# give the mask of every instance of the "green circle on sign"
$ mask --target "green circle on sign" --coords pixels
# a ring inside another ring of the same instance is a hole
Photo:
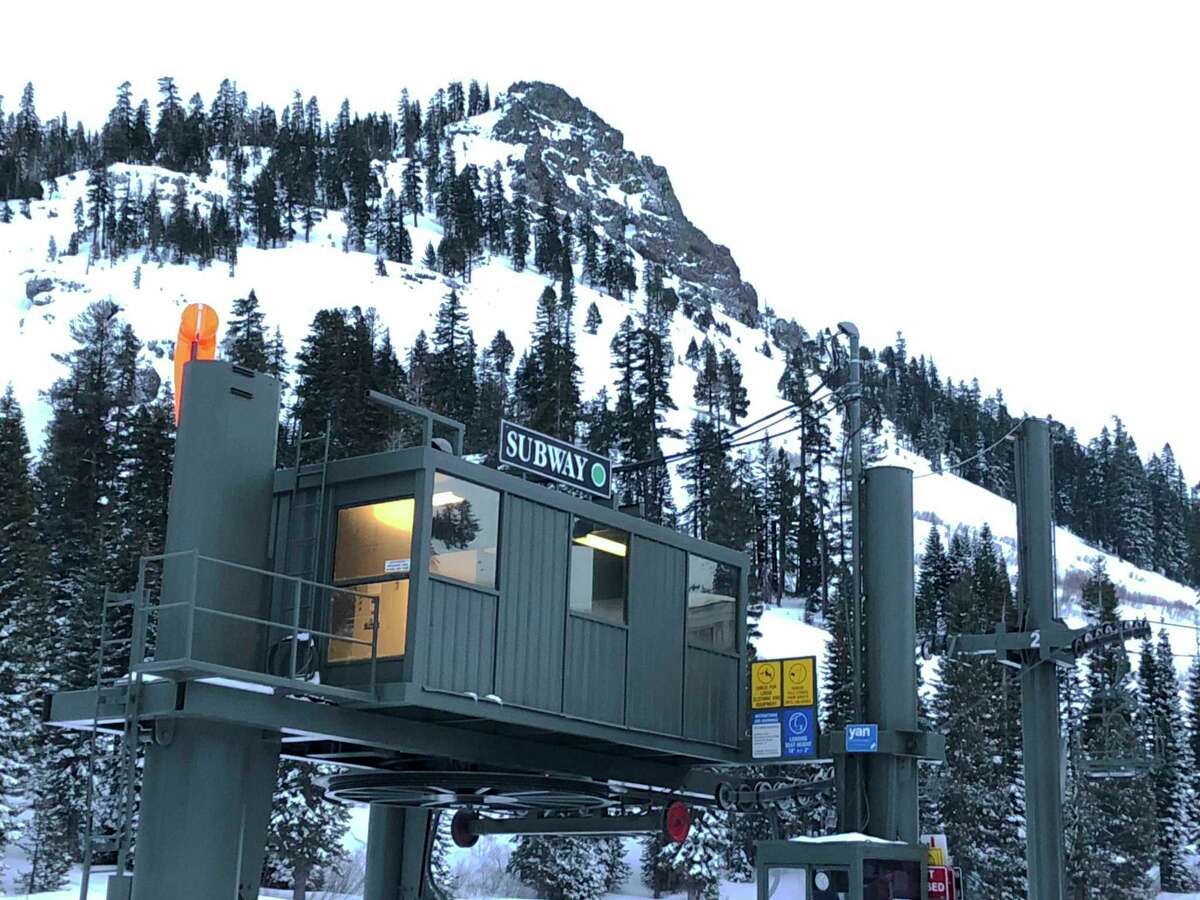
[[[606,472],[602,464],[598,463],[593,463],[591,470],[591,480],[596,487],[602,487],[606,481]]]

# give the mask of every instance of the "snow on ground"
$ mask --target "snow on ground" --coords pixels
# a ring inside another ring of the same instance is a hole
[[[756,643],[756,651],[761,658],[768,659],[801,656],[816,656],[818,672],[823,672],[827,644],[830,638],[828,631],[803,621],[803,605],[793,598],[785,598],[783,606],[769,606],[765,608],[760,625],[762,635]]]

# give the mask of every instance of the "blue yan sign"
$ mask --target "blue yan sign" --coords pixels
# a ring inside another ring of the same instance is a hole
[[[848,724],[846,728],[846,753],[873,753],[878,751],[878,724]]]

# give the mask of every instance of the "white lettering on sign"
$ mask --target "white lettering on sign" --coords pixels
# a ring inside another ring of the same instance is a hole
[[[502,420],[501,427],[501,462],[519,467],[539,475],[566,483],[603,496],[611,496],[611,462],[604,456],[587,451],[547,435],[541,435]]]

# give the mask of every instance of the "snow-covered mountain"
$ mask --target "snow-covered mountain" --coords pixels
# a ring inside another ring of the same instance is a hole
[[[65,248],[74,229],[74,206],[86,193],[87,171],[46,182],[43,200],[30,202],[28,219],[12,201],[13,221],[0,225],[0,386],[11,381],[27,416],[36,447],[48,412],[39,396],[61,372],[54,355],[71,349],[69,322],[95,300],[112,297],[147,346],[150,361],[164,380],[171,376],[170,350],[183,304],[202,300],[227,318],[233,300],[255,290],[270,327],[279,326],[290,351],[296,352],[316,311],[333,306],[375,308],[397,347],[406,349],[420,329],[429,330],[439,303],[452,286],[460,290],[479,344],[503,328],[520,356],[528,343],[538,297],[549,279],[532,270],[516,272],[507,258],[496,257],[475,268],[469,283],[449,278],[417,264],[386,263],[387,277],[377,274],[374,254],[344,251],[346,227],[337,211],[318,221],[309,238],[273,250],[242,246],[235,269],[219,261],[204,269],[155,262],[138,255],[89,263],[87,255],[49,257],[49,243]],[[741,361],[752,421],[784,406],[777,390],[784,354],[763,352],[764,344],[786,342],[795,325],[761,315],[757,293],[742,276],[729,250],[712,242],[687,219],[664,168],[626,148],[621,134],[559,88],[541,83],[518,83],[498,99],[495,109],[449,126],[458,165],[501,166],[506,194],[523,189],[533,207],[549,194],[557,208],[577,216],[587,206],[596,225],[612,238],[621,234],[633,250],[638,273],[647,261],[661,264],[682,305],[670,323],[670,338],[678,357],[693,338],[733,350]],[[953,475],[932,473],[929,463],[899,446],[883,434],[887,458],[915,471],[916,548],[921,548],[929,529],[990,526],[1011,567],[1015,566],[1015,513],[1011,503]],[[612,384],[609,345],[622,318],[638,310],[641,300],[624,301],[577,282],[576,324],[585,398]],[[1200,598],[1194,590],[1112,558],[1107,569],[1123,592],[1127,613],[1172,625],[1194,625]],[[206,206],[230,193],[225,162],[217,160],[206,178],[152,166],[114,165],[109,170],[115,194],[157,185],[165,216],[177,181],[183,178],[190,205]],[[1062,528],[1056,535],[1062,610],[1069,620],[1080,621],[1075,601],[1084,575],[1100,552]],[[822,643],[822,633],[800,621],[797,609],[769,609],[764,621],[763,652],[773,656]],[[678,408],[667,423],[685,433],[692,418],[693,369],[677,363],[669,384]],[[430,216],[406,220],[417,259],[428,243],[438,244],[443,228]],[[376,164],[380,180],[400,194],[405,159]],[[1196,631],[1169,628],[1178,654],[1194,654]],[[594,335],[584,332],[584,315],[594,301],[603,320]],[[253,152],[248,184],[269,151]],[[831,310],[827,321],[805,322],[811,330],[832,325],[838,317]],[[682,440],[665,442],[667,454],[684,448]],[[868,343],[872,341],[871,322],[859,322]],[[686,316],[684,308],[709,311],[711,316]],[[915,348],[936,355],[937,347]]]

